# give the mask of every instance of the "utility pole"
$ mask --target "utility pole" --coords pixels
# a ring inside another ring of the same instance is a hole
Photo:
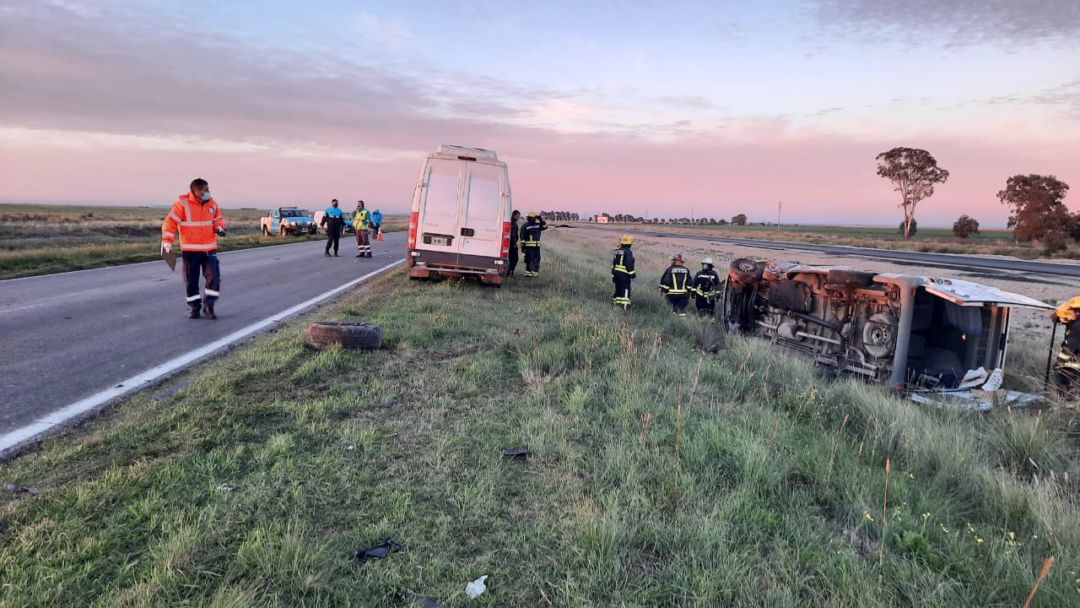
[[[782,200],[778,201],[777,222],[777,232],[779,233],[781,230],[781,224],[782,204]]]
[[[694,209],[692,205],[691,210],[691,225],[694,225]]]

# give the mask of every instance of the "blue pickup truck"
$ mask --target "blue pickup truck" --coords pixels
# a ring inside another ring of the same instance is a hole
[[[268,216],[261,218],[261,230],[264,235],[276,235],[283,236],[290,235],[313,234],[317,233],[317,224],[309,211],[295,207],[282,207],[272,210]]]

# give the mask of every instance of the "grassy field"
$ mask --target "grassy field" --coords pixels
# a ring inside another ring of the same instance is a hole
[[[40,449],[0,466],[0,480],[39,487],[41,493],[0,496],[0,604],[7,606],[420,606],[423,597],[445,606],[1020,606],[1047,555],[1057,558],[1031,606],[1068,606],[1080,602],[1080,421],[1075,407],[978,415],[921,408],[854,381],[825,382],[803,362],[780,356],[762,343],[726,336],[704,321],[671,319],[654,288],[664,255],[641,246],[635,307],[628,316],[610,307],[609,250],[555,230],[547,232],[542,276],[496,290],[462,282],[411,283],[399,271],[315,315],[319,318],[355,317],[381,324],[387,345],[377,352],[311,351],[302,344],[304,320],[292,323],[192,372],[187,386],[134,396],[79,429],[46,441]],[[361,566],[350,560],[352,550],[391,538],[406,549]],[[488,574],[488,593],[468,601],[465,584]],[[528,460],[504,460],[500,450],[527,447]]]
[[[0,204],[0,279],[98,267],[159,259],[161,221],[168,210],[164,207],[71,207],[65,206]],[[229,236],[218,240],[222,251],[324,238],[320,236],[265,237],[260,234],[260,218],[267,214],[268,210],[246,209],[224,209]],[[408,222],[405,218],[393,217],[385,221],[386,231],[403,230]]]
[[[1072,243],[1064,250],[1048,255],[1039,244],[1020,244],[1013,241],[1011,230],[985,229],[965,240],[955,239],[950,228],[919,228],[916,235],[906,241],[896,227],[878,227],[785,225],[779,230],[774,226],[751,225],[747,226],[702,226],[651,224],[610,224],[610,229],[618,230],[621,225],[662,231],[715,234],[722,236],[867,247],[940,253],[1014,256],[1027,259],[1042,258],[1080,259],[1080,244]]]

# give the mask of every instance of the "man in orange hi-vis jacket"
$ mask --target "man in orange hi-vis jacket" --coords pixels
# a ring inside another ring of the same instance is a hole
[[[161,254],[171,253],[176,232],[180,235],[184,277],[186,288],[186,300],[189,307],[188,319],[198,319],[201,311],[208,319],[216,319],[214,305],[220,294],[220,270],[217,254],[217,236],[225,236],[225,226],[220,207],[210,195],[207,181],[199,178],[191,182],[189,192],[180,195],[162,224]],[[199,275],[205,276],[205,289],[200,296]]]

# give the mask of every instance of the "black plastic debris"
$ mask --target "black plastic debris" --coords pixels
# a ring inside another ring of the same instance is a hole
[[[525,459],[531,454],[526,448],[508,448],[501,451],[502,457],[509,459]]]
[[[404,545],[400,544],[388,538],[383,544],[370,547],[357,549],[353,554],[353,558],[359,564],[363,564],[372,559],[384,559],[392,553],[404,549]]]
[[[5,483],[5,490],[18,493],[19,492],[26,492],[32,495],[36,495],[39,493],[39,489],[35,487],[29,486],[24,486],[16,484],[10,483]]]
[[[417,597],[417,604],[423,608],[445,608],[442,604],[433,599],[429,597]]]

